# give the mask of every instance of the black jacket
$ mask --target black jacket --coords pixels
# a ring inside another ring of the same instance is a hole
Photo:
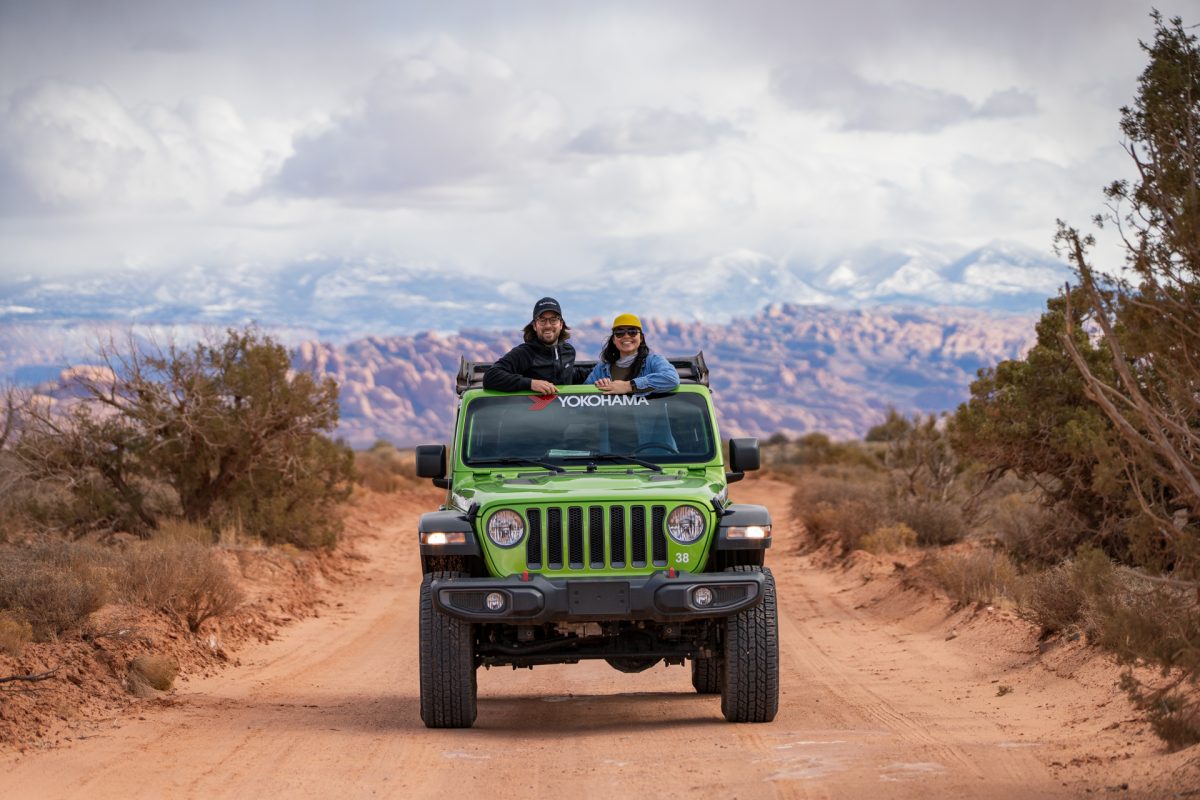
[[[532,380],[539,379],[549,381],[557,385],[570,385],[580,383],[587,375],[575,366],[576,353],[573,346],[566,342],[560,342],[555,345],[545,345],[539,342],[525,342],[515,347],[494,363],[484,376],[482,385],[486,389],[508,391],[530,390]]]

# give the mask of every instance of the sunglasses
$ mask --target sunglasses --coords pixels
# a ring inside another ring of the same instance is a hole
[[[642,331],[638,328],[634,327],[624,327],[620,328],[614,328],[611,334],[615,337],[631,337],[639,335]]]
[[[562,317],[547,315],[538,318],[534,320],[534,324],[542,326],[547,326],[559,324],[562,322]]]

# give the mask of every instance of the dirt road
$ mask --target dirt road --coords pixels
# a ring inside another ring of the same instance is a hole
[[[783,694],[780,712],[773,724],[732,725],[722,720],[717,697],[694,694],[687,669],[660,667],[632,676],[600,664],[479,671],[479,720],[470,731],[433,731],[423,728],[418,714],[417,607],[419,568],[413,534],[418,503],[437,504],[436,493],[412,500],[362,548],[370,558],[364,580],[340,591],[322,616],[296,624],[277,641],[240,652],[242,667],[181,685],[173,700],[64,748],[0,759],[4,797],[606,797],[844,797],[953,798],[1077,797],[1093,787],[1103,792],[1106,773],[1051,766],[1079,749],[1063,739],[1063,714],[1050,710],[1070,682],[1002,694],[991,677],[1000,663],[1026,657],[1001,648],[968,647],[943,635],[944,610],[931,617],[916,605],[883,622],[837,574],[816,569],[794,554],[796,530],[785,520],[790,490],[783,484],[761,479],[738,485],[737,500],[770,505],[777,520],[777,541],[768,558],[779,586]]]

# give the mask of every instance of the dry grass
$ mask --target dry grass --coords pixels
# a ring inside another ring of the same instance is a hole
[[[12,613],[5,611],[0,611],[0,651],[13,657],[20,657],[26,644],[32,640],[32,626]]]
[[[241,602],[241,594],[229,573],[209,547],[187,541],[196,531],[180,527],[172,540],[140,543],[124,549],[83,542],[49,542],[30,547],[0,546],[0,613],[29,627],[33,640],[48,641],[80,625],[92,613],[109,601],[127,602],[173,614],[195,633],[207,619],[233,612]]]
[[[173,658],[151,654],[141,654],[132,659],[129,665],[127,675],[127,684],[131,693],[143,697],[151,694],[149,690],[164,691],[170,690],[179,671],[179,665]]]
[[[967,553],[949,552],[936,555],[932,568],[933,575],[953,599],[963,605],[975,603],[989,603],[1003,596],[1014,596],[1019,580],[1018,573],[1007,555],[989,550],[976,550]]]
[[[898,524],[879,527],[863,538],[861,543],[862,549],[874,554],[879,555],[898,552],[912,547],[917,544],[917,535],[915,531],[903,522]]]
[[[152,532],[152,539],[157,542],[174,545],[212,545],[216,537],[211,529],[203,525],[178,518],[169,518],[159,522],[157,529]]]
[[[838,538],[846,549],[864,548],[865,539],[879,529],[902,524],[915,533],[917,544],[923,546],[939,546],[961,541],[967,528],[961,509],[953,503],[935,501],[897,500],[884,476],[879,472],[857,468],[827,467],[798,476],[791,509],[814,537],[820,539],[831,536]]]
[[[1064,562],[1050,568],[1023,576],[1017,589],[1018,615],[1038,625],[1043,636],[1070,630],[1079,625],[1086,600],[1085,594],[1075,577],[1075,570],[1072,562]]]
[[[410,488],[418,483],[415,472],[415,452],[411,450],[399,450],[390,444],[380,440],[368,450],[355,452],[356,483],[374,492],[387,493]]]
[[[57,542],[27,548],[7,547],[0,551],[0,609],[15,613],[30,625],[34,639],[41,641],[49,640],[76,626],[88,615],[102,606],[108,600],[112,559],[104,549],[94,545]]]
[[[792,502],[792,511],[814,538],[819,540],[831,536],[836,537],[846,549],[859,549],[863,538],[877,529],[892,522],[885,512],[887,504],[887,486],[869,471],[828,468],[807,473],[797,482]]]
[[[242,602],[242,594],[225,566],[219,562],[209,548],[192,544],[163,546],[150,545],[131,552],[120,589],[125,599],[152,608],[160,609],[176,615],[194,634],[206,620],[232,613]]]

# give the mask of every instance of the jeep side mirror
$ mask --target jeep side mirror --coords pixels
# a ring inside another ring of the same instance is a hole
[[[440,443],[435,445],[420,445],[415,448],[416,466],[416,473],[418,477],[432,479],[433,484],[440,488],[449,488],[450,482],[445,478],[446,468],[446,447]]]
[[[729,471],[725,474],[728,484],[743,479],[745,472],[760,469],[760,456],[759,443],[756,438],[731,438],[729,442]]]

